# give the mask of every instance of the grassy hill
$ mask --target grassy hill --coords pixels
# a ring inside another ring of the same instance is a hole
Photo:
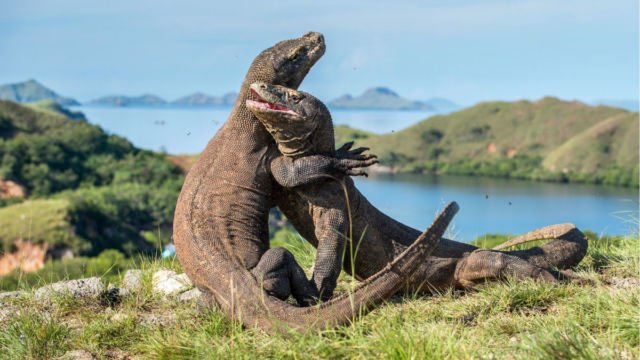
[[[25,104],[28,106],[37,110],[45,111],[59,115],[61,115],[73,120],[87,120],[85,116],[82,112],[78,111],[74,111],[67,108],[52,100],[41,100],[36,102]]]
[[[434,116],[402,131],[381,135],[377,135],[337,126],[336,135],[339,142],[355,138],[358,145],[371,147],[371,151],[379,156],[382,164],[390,166],[401,172],[429,172],[468,175],[481,175],[543,180],[588,182],[627,186],[638,186],[638,114],[615,108],[603,106],[590,106],[576,101],[570,102],[552,98],[544,98],[538,101],[498,102],[486,102],[451,114]]]
[[[146,231],[157,233],[171,226],[175,205],[183,179],[182,171],[162,155],[139,149],[123,138],[105,133],[101,128],[84,121],[72,120],[61,112],[46,108],[36,108],[8,101],[0,101],[0,179],[11,180],[27,189],[29,200],[22,204],[20,199],[0,199],[0,250],[10,250],[13,242],[18,239],[36,242],[46,242],[51,246],[65,244],[78,254],[95,255],[105,249],[117,249],[129,254],[152,249]]]
[[[66,97],[60,95],[36,81],[36,80],[31,79],[26,81],[12,84],[0,85],[0,99],[8,100],[25,103],[34,102],[44,100],[50,100],[64,106],[70,106],[81,105],[78,101],[74,99]]]

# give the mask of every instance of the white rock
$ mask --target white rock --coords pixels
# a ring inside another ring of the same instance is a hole
[[[0,305],[8,300],[19,298],[25,294],[23,291],[14,291],[10,292],[0,292]]]
[[[95,360],[96,358],[90,353],[84,350],[75,350],[73,351],[69,351],[60,357],[56,358],[58,360]]]
[[[200,298],[201,294],[200,290],[198,288],[194,288],[190,290],[183,293],[179,295],[178,299],[182,302],[186,302],[196,300]]]
[[[177,274],[173,271],[169,270],[158,270],[153,275],[153,286],[154,292],[163,294],[164,295],[176,295],[192,288],[193,284],[192,283],[186,274]]]
[[[142,270],[135,269],[131,269],[126,271],[125,275],[122,282],[122,288],[132,292],[139,290],[142,285]]]
[[[3,305],[0,309],[0,323],[10,319],[20,314],[20,310],[16,307]]]
[[[77,298],[87,297],[96,298],[100,296],[105,290],[105,285],[98,277],[92,277],[92,278],[64,281],[59,282],[42,287],[36,290],[35,295],[36,300],[46,300],[52,296],[61,295],[68,295]]]

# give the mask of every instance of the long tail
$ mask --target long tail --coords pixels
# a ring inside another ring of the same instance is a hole
[[[401,287],[403,283],[418,267],[436,246],[453,217],[459,209],[457,203],[451,202],[443,211],[429,228],[408,248],[379,272],[361,283],[352,292],[338,296],[316,306],[304,308],[294,306],[269,296],[263,291],[254,277],[245,269],[235,266],[228,272],[220,274],[220,271],[216,271],[216,284],[228,284],[228,288],[219,289],[214,286],[207,287],[213,294],[217,302],[230,317],[241,320],[245,326],[257,326],[271,332],[293,329],[306,330],[327,328],[347,323],[356,317],[384,301]],[[204,271],[204,276],[215,268],[220,269],[220,264],[215,267],[203,266],[198,271]]]
[[[532,264],[547,269],[552,268],[565,269],[576,265],[583,259],[587,252],[588,246],[588,242],[586,237],[574,224],[564,224],[552,225],[538,229],[532,231],[509,240],[493,248],[493,250],[500,250],[533,241],[553,239],[549,242],[539,246],[524,250],[507,251],[506,253],[513,255],[526,260]]]

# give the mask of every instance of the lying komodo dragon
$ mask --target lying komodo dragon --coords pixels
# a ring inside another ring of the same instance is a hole
[[[258,326],[270,331],[292,328],[322,328],[346,322],[397,291],[404,281],[419,265],[421,261],[437,243],[457,210],[455,203],[448,206],[429,229],[424,233],[396,259],[348,294],[340,296],[314,307],[296,307],[268,294],[263,288],[282,297],[290,292],[303,304],[313,301],[308,299],[310,283],[291,255],[281,250],[268,248],[268,212],[274,201],[272,190],[277,187],[272,178],[272,172],[297,174],[302,184],[324,179],[321,175],[341,176],[348,170],[362,166],[367,160],[346,159],[317,155],[302,158],[294,162],[276,161],[282,158],[266,130],[245,107],[250,94],[249,84],[258,81],[297,87],[311,67],[324,53],[324,40],[319,33],[310,33],[300,38],[281,42],[261,53],[251,65],[229,119],[210,142],[186,178],[175,211],[173,236],[178,257],[184,270],[206,296],[211,296],[227,315],[240,320],[247,326]],[[256,278],[270,280],[260,282]]]
[[[585,236],[572,224],[561,224],[536,230],[506,243],[502,248],[534,240],[555,239],[543,245],[526,250],[504,252],[480,249],[471,245],[443,239],[431,256],[425,258],[422,265],[405,285],[405,290],[412,292],[440,290],[449,287],[469,287],[479,282],[509,276],[555,281],[561,275],[552,269],[565,269],[578,263],[586,255],[587,243]],[[343,263],[344,270],[360,279],[365,279],[377,272],[412,243],[419,232],[390,218],[371,205],[355,187],[352,180],[347,177],[344,182],[350,207],[350,224],[352,239]],[[306,112],[313,122],[324,125],[324,130],[295,145],[300,148],[309,149],[311,153],[331,153],[335,147],[330,114],[322,103],[308,94],[289,89],[280,89],[271,93],[270,100],[277,105]],[[322,253],[336,244],[327,243],[318,233],[318,228],[323,226],[313,214],[317,211],[316,199],[311,200],[297,189],[282,189],[283,193],[276,197],[280,208],[304,238],[311,242]],[[271,111],[268,116],[257,116],[264,122],[273,126],[286,127],[287,114]],[[345,195],[342,190],[338,191],[334,188],[333,193],[325,193],[324,204],[342,206]],[[288,144],[283,142],[283,136],[275,136],[276,141],[285,155]],[[338,152],[348,150],[352,144],[347,144]]]

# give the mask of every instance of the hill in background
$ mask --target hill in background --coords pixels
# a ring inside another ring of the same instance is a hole
[[[499,102],[487,102],[447,115],[436,115],[404,130],[390,134],[378,135],[338,126],[336,130],[338,142],[355,139],[358,145],[370,147],[372,152],[380,156],[381,164],[387,166],[390,171],[492,176],[540,180],[587,182],[626,186],[638,186],[639,159],[638,154],[638,113],[605,106],[591,106],[575,101],[570,102],[548,97],[537,101]]]
[[[81,104],[78,101],[72,98],[62,96],[33,79],[31,79],[26,81],[12,84],[0,85],[0,99],[9,100],[22,103],[27,103],[45,100],[49,100],[63,106],[76,106]]]
[[[213,96],[200,92],[195,93],[182,97],[171,102],[172,105],[191,106],[230,106],[234,104],[238,94],[234,92],[230,92],[218,97],[219,96]]]
[[[167,101],[163,99],[158,96],[151,94],[144,94],[139,96],[131,96],[117,95],[107,96],[99,98],[92,100],[87,103],[88,105],[109,106],[120,107],[143,106],[151,106],[166,105]]]
[[[368,89],[360,95],[355,97],[349,94],[344,95],[328,103],[330,107],[338,109],[365,109],[388,110],[423,110],[443,112],[451,111],[460,107],[447,99],[435,98],[425,101],[410,100],[402,97],[392,90],[385,87],[375,87]]]

